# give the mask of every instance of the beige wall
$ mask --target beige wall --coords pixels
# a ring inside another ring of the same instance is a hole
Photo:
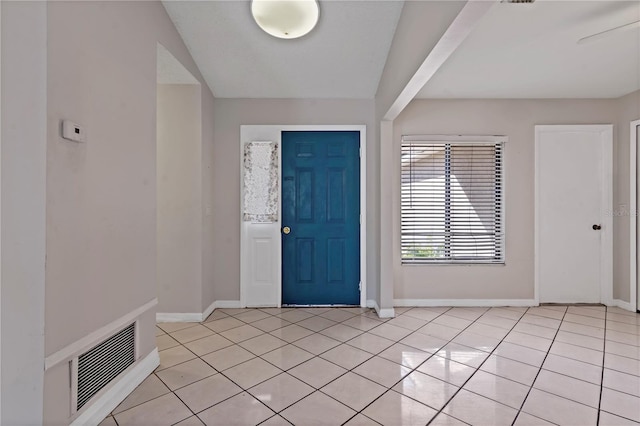
[[[1,411],[0,424],[5,425],[42,424],[44,341],[45,249],[46,136],[47,28],[47,5],[43,2],[17,2],[1,1],[0,5],[1,13],[2,62],[1,113],[1,218],[0,240],[1,320]]]
[[[158,312],[167,313],[193,313],[202,312],[202,194],[201,162],[202,154],[200,85],[176,84],[159,84],[157,94],[157,258]]]
[[[213,232],[215,236],[212,268],[216,273],[214,282],[215,300],[240,300],[240,242],[239,238],[240,218],[240,125],[256,125],[265,124],[297,125],[362,124],[367,125],[367,221],[367,285],[367,299],[375,299],[377,292],[377,263],[376,251],[378,223],[377,154],[379,150],[375,143],[376,130],[373,125],[374,107],[374,100],[305,100],[283,99],[216,99],[214,111],[214,134],[213,193],[214,201]]]
[[[630,125],[632,121],[640,119],[640,90],[617,100],[618,119],[616,124],[615,141],[618,148],[614,158],[615,163],[614,172],[614,184],[615,188],[614,209],[616,213],[613,218],[614,222],[614,279],[613,298],[625,301],[630,301],[630,295],[629,274],[630,270],[629,249],[630,221],[635,216],[630,216],[630,212],[637,211],[637,207],[629,205],[630,161],[629,163]]]
[[[49,356],[150,301],[156,297],[156,60],[157,43],[161,43],[202,83],[202,93],[203,141],[212,144],[212,97],[190,55],[161,4],[157,2],[49,2],[48,7],[48,100],[47,191],[47,255],[45,317],[46,323],[45,352]],[[45,419],[50,423],[66,423],[68,419],[68,379],[51,369],[45,373]],[[86,127],[87,143],[78,144],[61,139],[59,134],[60,119],[70,119]],[[146,356],[155,347],[152,311],[140,318],[140,357]],[[201,160],[208,165],[212,159]]]
[[[414,100],[394,123],[394,159],[382,165],[393,168],[394,184],[394,245],[395,299],[532,299],[534,295],[534,125],[542,124],[618,124],[618,100]],[[399,161],[400,139],[403,134],[505,135],[509,138],[505,148],[506,226],[506,265],[450,266],[401,266],[399,255]],[[628,150],[628,142],[619,141],[620,125],[614,129],[614,170],[624,171],[622,147]],[[614,177],[614,207],[627,195],[621,193],[620,181],[629,178],[618,174]],[[617,252],[621,254],[620,241],[614,241]]]

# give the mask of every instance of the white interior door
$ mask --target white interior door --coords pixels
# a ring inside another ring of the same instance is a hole
[[[536,126],[536,285],[540,303],[593,303],[608,302],[611,286],[611,215],[605,212],[611,208],[611,162],[612,126]]]

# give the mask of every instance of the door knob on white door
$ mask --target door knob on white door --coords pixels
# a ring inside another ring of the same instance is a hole
[[[593,231],[594,230],[601,230],[601,225],[595,224],[592,226]]]

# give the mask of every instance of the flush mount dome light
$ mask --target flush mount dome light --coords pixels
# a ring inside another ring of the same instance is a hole
[[[317,24],[319,17],[319,6],[317,0],[252,0],[251,11],[254,19],[260,28],[272,36],[285,39],[292,39],[302,37],[311,31]]]

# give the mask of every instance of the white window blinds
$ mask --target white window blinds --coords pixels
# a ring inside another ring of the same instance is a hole
[[[414,140],[410,137],[403,137],[401,151],[401,246],[403,263],[504,263],[503,182],[503,141],[471,141],[466,138],[462,141],[448,140],[444,141]]]

